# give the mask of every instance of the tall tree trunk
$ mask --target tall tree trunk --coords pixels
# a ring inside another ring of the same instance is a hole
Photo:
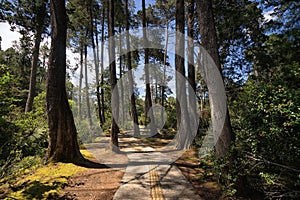
[[[188,35],[188,41],[187,45],[188,45],[187,49],[188,63],[188,83],[189,81],[188,93],[189,109],[195,110],[197,107],[197,99],[193,97],[197,96],[196,95],[196,86],[195,71],[194,52],[194,18],[195,12],[194,14],[195,4],[195,0],[188,0],[188,23],[187,21],[188,27],[187,33]],[[198,119],[199,117],[199,113],[196,113],[196,116],[193,116],[193,118]],[[189,112],[192,113],[194,112]]]
[[[49,66],[47,76],[47,82],[46,95],[48,119],[50,141],[47,154],[48,158],[48,161],[54,161],[76,162],[82,160],[83,158],[79,150],[77,139],[77,133],[72,112],[69,105],[66,90],[66,47],[67,25],[67,17],[65,5],[65,0],[50,0],[51,26],[51,50],[49,58]]]
[[[87,54],[87,45],[85,45],[84,50],[84,60],[85,64],[84,62],[85,72],[85,93],[87,109],[87,115],[89,124],[89,128],[91,129],[93,125],[92,121],[90,105],[89,90],[88,75],[88,71]]]
[[[177,149],[184,149],[188,148],[190,144],[188,144],[189,140],[188,139],[190,133],[189,128],[189,123],[187,107],[186,84],[184,79],[185,75],[184,60],[184,51],[185,47],[184,38],[184,26],[185,22],[184,11],[184,0],[176,0],[176,45],[175,49],[176,53],[175,56],[176,78],[176,99],[177,97],[176,106],[177,128],[178,133],[177,136]]]
[[[210,55],[214,61],[220,72],[222,75],[222,71],[219,57],[218,52],[217,38],[213,13],[212,1],[208,0],[200,0],[196,1],[197,8],[198,18],[200,29],[201,41],[203,46],[207,51]],[[217,156],[221,157],[225,155],[229,150],[232,137],[232,132],[229,115],[228,109],[226,107],[227,111],[225,120],[224,125],[219,138],[216,143],[215,147]],[[211,105],[211,109],[218,109],[217,106]],[[209,91],[210,98],[214,98],[212,96]],[[214,101],[210,100],[210,104]],[[213,115],[211,119],[214,119]],[[210,112],[213,113],[215,112]]]
[[[101,98],[102,110],[101,115],[103,123],[104,125],[105,121],[105,103],[104,86],[104,43],[105,37],[104,39],[105,23],[105,6],[103,6],[101,27],[101,83]]]
[[[35,38],[35,42],[33,52],[33,56],[32,61],[30,78],[29,91],[26,104],[25,111],[25,112],[29,112],[32,110],[35,93],[36,87],[36,76],[38,63],[39,57],[39,52],[42,35],[43,27],[39,27],[36,33]]]
[[[130,16],[128,4],[128,0],[125,0],[125,4],[126,20],[126,41],[127,55],[126,53],[127,59],[127,66],[129,73],[129,77],[128,75],[129,81],[129,94],[131,95],[130,98],[130,103],[131,113],[134,124],[134,135],[139,137],[140,133],[138,118],[138,115],[136,107],[136,101],[134,91],[134,84],[132,70],[132,62],[130,48],[131,44],[130,43],[130,37],[129,33],[130,25]]]
[[[113,0],[109,0],[109,4],[108,25],[108,32],[109,42],[108,46],[109,50],[109,60],[110,66],[109,64],[110,72],[110,80],[112,95],[112,114],[111,136],[111,147],[113,151],[117,150],[118,144],[118,138],[119,128],[114,118],[118,117],[119,113],[119,101],[118,103],[119,96],[117,87],[116,67],[115,54],[115,49],[114,28],[114,2]]]
[[[95,20],[95,25],[96,29],[95,33],[96,49],[96,58],[98,62],[97,65],[98,66],[97,76],[96,74],[98,81],[96,79],[97,83],[96,92],[97,92],[97,96],[98,110],[99,108],[98,113],[101,126],[102,125],[104,125],[104,118],[102,113],[104,105],[101,101],[101,92],[100,92],[102,88],[101,85],[101,80],[100,69],[100,64],[99,47],[99,37],[97,29],[97,20]]]
[[[83,67],[84,69],[83,62],[83,44],[80,44],[80,69],[79,86],[78,103],[78,112],[80,122],[82,118],[82,87],[83,71]]]
[[[95,69],[96,88],[96,93],[98,109],[98,115],[100,123],[100,124],[104,124],[103,123],[101,115],[101,104],[100,89],[99,72],[99,58],[97,54],[97,51],[94,38],[94,32],[97,35],[97,24],[95,19],[95,29],[94,26],[94,17],[92,3],[91,4],[89,7],[90,19],[91,38],[93,53]],[[97,38],[97,36],[95,37]],[[97,39],[95,40],[97,41]]]
[[[155,123],[154,120],[154,115],[152,109],[150,109],[152,106],[151,90],[150,86],[149,69],[149,65],[148,67],[149,61],[149,49],[147,48],[148,44],[147,32],[146,27],[147,29],[146,15],[145,0],[142,0],[142,20],[143,32],[144,50],[144,54],[145,74],[146,87],[145,106],[145,123],[147,123],[147,116],[149,116],[151,120],[152,120],[150,125],[151,133],[151,134],[155,134],[157,130],[156,129]]]
[[[196,84],[195,75],[194,56],[194,40],[193,42],[194,36],[194,10],[195,0],[189,0],[188,11],[188,52],[188,76],[189,84],[190,84],[193,91],[189,91],[192,92],[196,92]]]
[[[32,59],[31,71],[30,78],[29,91],[26,104],[25,111],[26,112],[28,112],[32,110],[36,87],[36,76],[38,64],[39,57],[40,45],[42,39],[42,35],[44,28],[44,22],[46,15],[46,4],[47,3],[43,2],[39,4],[34,5],[37,7],[38,11],[36,18],[35,24],[37,28],[35,35],[35,39],[33,52]]]
[[[121,35],[122,29],[120,24],[119,29],[119,75],[120,79],[122,79],[123,71],[123,65],[122,48],[122,33]],[[121,106],[120,110],[119,110],[122,123],[124,123],[125,119],[125,108],[124,103],[125,99],[124,92],[124,88],[123,81],[121,81],[119,85],[120,85],[120,94]]]
[[[42,56],[42,68],[43,68],[45,72],[47,72],[47,65],[46,60],[49,56],[48,49],[47,45],[43,45],[41,51],[40,49]],[[40,79],[40,84],[44,81],[46,81],[46,73],[45,73],[43,72]]]
[[[167,58],[168,48],[169,36],[169,32],[168,30],[169,26],[169,22],[167,18],[166,20],[166,24],[165,41],[164,53],[163,64],[163,82],[161,88],[161,104],[162,108],[161,113],[161,121],[163,121],[164,117],[164,112],[163,114],[164,107],[164,103],[165,103],[164,99],[166,86],[166,70]]]

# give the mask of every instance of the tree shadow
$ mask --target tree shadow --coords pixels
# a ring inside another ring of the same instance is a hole
[[[101,164],[101,163],[84,158],[81,159],[74,162],[72,163],[78,166],[85,167],[85,168],[102,169],[108,169],[113,167],[114,168],[126,168],[127,166],[127,164],[116,164],[118,163],[113,164],[109,164],[109,166],[105,165],[106,164]]]
[[[33,181],[28,188],[25,189],[24,192],[22,192],[26,198],[27,199],[38,199],[53,198],[57,197],[58,193],[54,192],[62,186],[61,183],[55,181],[53,185],[49,185],[42,183],[39,181]],[[46,193],[50,191],[54,189],[53,193],[45,194]]]

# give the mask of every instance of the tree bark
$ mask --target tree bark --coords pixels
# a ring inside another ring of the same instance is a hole
[[[126,24],[126,41],[127,55],[126,53],[127,59],[127,65],[129,73],[128,79],[129,77],[129,90],[130,88],[129,94],[131,95],[130,98],[130,103],[131,113],[134,124],[134,135],[139,137],[140,133],[138,118],[138,115],[136,107],[136,100],[134,92],[134,84],[132,70],[132,61],[130,49],[131,44],[130,43],[130,37],[129,33],[130,25],[130,15],[129,11],[128,0],[125,0]]]
[[[195,70],[194,61],[194,40],[193,42],[194,34],[194,10],[195,0],[189,0],[188,11],[188,52],[188,76],[189,84],[190,84],[193,91],[189,91],[192,92],[196,92]]]
[[[118,103],[119,96],[117,87],[116,67],[115,54],[115,49],[114,28],[114,2],[113,0],[109,0],[109,5],[108,22],[109,20],[108,27],[108,32],[109,42],[108,46],[109,50],[109,60],[110,66],[109,64],[110,72],[110,80],[112,95],[112,114],[111,136],[111,146],[112,150],[116,151],[118,146],[118,138],[119,128],[114,118],[118,117],[119,113],[119,101]]]
[[[165,99],[164,100],[166,85],[166,67],[167,61],[168,47],[169,37],[169,33],[168,29],[169,27],[169,23],[168,19],[166,19],[166,23],[165,40],[164,54],[163,63],[163,82],[161,88],[161,107],[162,105],[161,114],[161,121],[165,120],[164,119],[164,112],[163,114]]]
[[[78,102],[78,111],[79,119],[81,122],[82,116],[82,87],[83,71],[83,47],[84,49],[82,42],[80,45],[80,70],[79,85]]]
[[[150,126],[151,132],[151,134],[155,134],[157,132],[154,120],[154,115],[152,109],[150,111],[150,109],[152,106],[151,90],[150,85],[149,70],[148,66],[149,62],[149,49],[147,48],[148,44],[147,32],[146,27],[147,29],[146,15],[145,0],[142,0],[142,20],[143,32],[144,50],[144,54],[145,74],[146,87],[145,106],[145,123],[147,123],[147,117],[149,116],[151,120]]]
[[[36,87],[36,76],[39,58],[40,44],[42,39],[42,35],[44,28],[44,22],[46,14],[46,3],[41,3],[40,5],[36,5],[38,8],[38,13],[36,17],[36,23],[37,29],[35,35],[35,39],[33,52],[32,59],[31,71],[30,78],[29,91],[26,104],[25,111],[25,112],[29,112],[32,110]]]
[[[212,1],[208,0],[197,0],[196,3],[198,15],[198,19],[200,28],[201,41],[203,46],[207,51],[213,59],[222,76],[222,71],[219,57],[218,52],[218,48],[216,31],[213,13]],[[217,142],[215,147],[217,156],[222,157],[228,152],[230,147],[232,136],[232,132],[229,113],[226,107],[227,111],[225,121],[221,134]],[[212,105],[210,109],[215,109],[218,107]],[[212,102],[214,101],[209,101]],[[213,113],[215,112],[210,112]]]
[[[92,44],[93,53],[95,70],[96,88],[96,93],[98,109],[98,115],[100,123],[100,124],[104,124],[103,123],[101,115],[101,103],[100,90],[99,71],[99,62],[98,51],[96,48],[96,46],[94,38],[94,34],[95,32],[96,42],[97,40],[97,34],[98,36],[97,29],[97,23],[95,18],[95,25],[94,23],[94,19],[93,6],[92,1],[89,7],[90,21],[90,27],[91,31],[90,35]],[[97,46],[98,48],[98,45]]]
[[[103,84],[104,86],[104,43],[105,37],[104,39],[105,23],[105,6],[103,6],[101,27],[101,60],[101,93],[101,103],[102,105],[101,110],[102,108],[101,117],[104,125],[105,121],[105,101],[104,88]]]
[[[197,104],[197,99],[195,98],[196,94],[196,83],[195,72],[194,51],[194,26],[195,20],[194,22],[195,12],[195,0],[188,0],[188,21],[187,23],[188,27],[187,31],[188,37],[188,41],[187,45],[188,45],[187,49],[188,63],[188,80],[189,84],[188,91],[188,100],[189,102],[188,107],[191,111],[196,109],[198,105]],[[194,113],[197,115],[192,117],[195,119],[199,119],[199,113]],[[199,133],[199,128],[197,132]],[[191,112],[189,113],[193,113],[195,112]]]
[[[49,66],[47,76],[47,82],[46,95],[48,119],[50,141],[47,154],[48,161],[59,162],[57,161],[72,162],[76,162],[83,159],[83,158],[79,150],[77,139],[77,133],[72,112],[69,105],[66,90],[66,47],[67,25],[67,18],[65,4],[65,0],[50,0],[51,26],[51,50],[49,58]]]
[[[39,29],[36,34],[35,39],[35,43],[33,51],[33,55],[32,62],[30,78],[29,91],[26,104],[25,111],[25,112],[29,112],[32,110],[36,87],[36,77],[38,62],[39,53],[40,45],[42,34],[42,28],[39,28]]]
[[[85,64],[84,62],[85,72],[85,93],[87,109],[87,115],[89,124],[89,128],[91,129],[93,125],[92,121],[90,105],[89,90],[88,77],[87,54],[87,45],[85,45],[84,50],[84,60]]]
[[[189,128],[189,122],[187,110],[187,102],[186,89],[185,85],[186,85],[184,78],[185,77],[184,58],[185,41],[184,40],[184,26],[185,22],[184,11],[184,0],[176,0],[176,43],[175,52],[176,52],[175,56],[176,78],[176,106],[177,128],[177,149],[187,149],[190,144],[186,143],[189,141],[188,138],[190,133]]]
[[[119,26],[119,58],[119,75],[120,79],[122,79],[123,73],[123,66],[122,43],[123,38],[122,37],[122,33],[121,35],[122,29],[120,24]],[[119,85],[120,87],[120,96],[119,100],[121,100],[121,104],[120,105],[121,107],[119,111],[120,115],[120,117],[123,124],[125,120],[125,110],[124,101],[125,103],[124,88],[123,81],[121,81]]]

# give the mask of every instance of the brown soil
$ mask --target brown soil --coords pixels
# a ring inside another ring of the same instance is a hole
[[[189,181],[193,186],[197,192],[202,198],[204,200],[221,199],[221,194],[222,196],[221,190],[213,174],[209,172],[207,172],[199,166],[199,158],[197,158],[196,150],[194,149],[190,149],[185,152],[175,163],[181,171],[183,174]]]
[[[68,186],[61,192],[61,199],[68,199],[89,200],[108,200],[112,199],[114,195],[120,184],[121,180],[123,176],[123,172],[112,168],[105,169],[88,169],[70,178]]]

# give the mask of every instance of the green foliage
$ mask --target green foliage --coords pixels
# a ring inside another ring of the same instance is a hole
[[[167,114],[167,120],[165,124],[165,128],[176,128],[176,120],[177,122],[176,115],[176,99],[173,97],[169,97],[167,100],[165,107],[165,110]]]
[[[0,126],[2,130],[1,139],[1,146],[0,150],[1,154],[0,160],[1,166],[2,166],[0,170],[3,176],[5,172],[6,175],[16,172],[14,166],[18,165],[17,163],[21,161],[24,157],[31,156],[43,157],[46,149],[48,145],[47,140],[48,140],[46,115],[45,108],[45,91],[35,98],[34,110],[25,114],[22,109],[12,105],[9,106],[13,109],[6,115],[1,117]]]
[[[238,98],[232,103],[231,107],[233,127],[236,134],[235,146],[233,150],[234,159],[230,173],[232,179],[228,178],[229,182],[228,189],[232,190],[236,188],[245,193],[245,187],[248,194],[255,192],[263,194],[264,197],[268,199],[280,198],[285,199],[298,199],[300,195],[299,191],[300,183],[299,171],[300,165],[300,140],[299,136],[300,124],[300,95],[299,91],[300,73],[300,66],[297,50],[295,44],[300,44],[282,35],[271,35],[265,44],[268,48],[266,54],[270,59],[267,63],[265,58],[256,60],[255,65],[259,70],[260,76],[249,79],[240,91]]]
[[[29,68],[30,70],[30,65],[29,50],[25,50],[26,47],[22,48],[18,45],[15,45],[14,48],[10,48],[5,51],[0,51],[0,72],[1,79],[6,79],[1,85],[1,93],[5,91],[3,98],[6,98],[7,105],[5,106],[12,104],[19,106],[24,106],[26,102],[27,92],[29,83],[28,78],[30,74]],[[16,50],[20,48],[22,50]]]

